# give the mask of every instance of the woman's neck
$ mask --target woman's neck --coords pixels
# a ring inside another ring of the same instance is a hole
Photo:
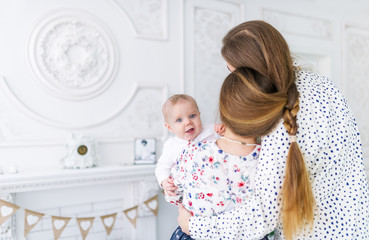
[[[238,135],[234,134],[233,132],[226,128],[225,132],[224,133],[224,138],[221,138],[217,140],[217,144],[220,149],[230,154],[238,156],[245,156],[252,152],[257,144],[256,138],[245,137]]]

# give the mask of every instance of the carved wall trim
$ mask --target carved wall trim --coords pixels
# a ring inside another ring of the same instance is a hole
[[[116,73],[119,60],[118,49],[115,39],[106,26],[96,17],[79,10],[69,9],[60,9],[49,12],[41,17],[34,26],[28,40],[27,51],[27,62],[35,79],[45,91],[52,95],[69,100],[83,100],[94,97],[105,91],[115,78]]]
[[[333,23],[329,20],[322,19],[314,17],[308,16],[303,16],[271,9],[263,8],[262,13],[264,20],[271,23],[281,31],[281,32],[304,36],[321,39],[332,40],[333,38]]]
[[[43,172],[21,173],[9,175],[0,175],[0,193],[10,193],[25,192],[73,187],[89,186],[99,184],[107,184],[123,182],[138,181],[144,180],[156,182],[154,173],[155,165],[132,165],[130,166],[113,166],[99,167],[87,169],[55,169],[53,170],[49,169]]]
[[[332,74],[331,57],[330,55],[315,54],[311,52],[293,52],[295,60],[300,67],[309,71],[319,73],[324,75],[330,78]]]
[[[369,84],[367,80],[369,77],[369,70],[367,66],[369,65],[369,26],[361,26],[357,24],[353,24],[345,23],[343,26],[343,39],[344,43],[343,55],[344,62],[343,75],[346,80],[343,87],[345,95],[350,100],[349,102],[357,121],[360,132],[362,143],[364,160],[369,157],[369,125],[367,121],[369,114],[365,109],[368,109],[369,105],[369,97],[366,90],[369,88]]]
[[[184,92],[185,92],[195,97],[198,103],[204,117],[203,122],[212,122],[216,121],[217,105],[214,100],[214,93],[218,93],[222,83],[225,77],[228,73],[225,62],[221,55],[220,51],[222,44],[222,39],[228,31],[238,23],[242,18],[244,4],[240,2],[222,1],[206,1],[184,0],[184,33],[183,33],[185,53],[184,54],[184,83]]]
[[[91,122],[87,122],[76,124],[67,123],[52,119],[37,112],[31,108],[24,102],[20,99],[17,96],[12,90],[4,77],[0,75],[0,87],[7,98],[23,113],[35,120],[42,123],[53,127],[72,130],[78,129],[79,130],[94,127],[102,124],[112,119],[121,113],[129,104],[132,100],[138,90],[144,88],[152,88],[161,89],[164,93],[166,90],[166,86],[160,86],[152,84],[142,83],[136,83],[131,91],[128,96],[126,102],[122,101],[121,105],[109,114]]]
[[[28,140],[7,141],[1,142],[0,140],[0,147],[5,148],[10,148],[29,147],[41,147],[60,146],[64,146],[65,144],[65,140],[57,140],[53,139],[49,140],[36,140],[32,139],[32,141]],[[131,138],[121,138],[107,137],[103,137],[98,139],[98,143],[101,144],[107,144],[114,143],[112,144],[121,143],[131,143],[135,140]],[[164,141],[166,139],[168,135],[168,131],[165,130],[161,136],[155,136],[160,138],[160,140]],[[145,136],[148,137],[153,137],[151,136]]]
[[[112,5],[117,8],[124,18],[129,22],[134,35],[136,38],[140,38],[154,40],[168,40],[168,17],[167,0],[147,0],[143,1],[129,0],[108,0]]]
[[[137,181],[132,183],[133,185],[133,200],[134,204],[136,202],[141,203],[150,198],[158,194],[159,189],[157,181]],[[144,204],[140,204],[138,207],[138,216],[141,217],[153,216],[153,214]]]

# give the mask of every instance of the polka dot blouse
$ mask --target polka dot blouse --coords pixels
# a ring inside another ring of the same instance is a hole
[[[345,99],[333,83],[323,76],[300,71],[296,82],[300,95],[300,110],[297,116],[298,130],[297,137],[309,174],[316,202],[316,208],[314,214],[314,223],[312,229],[308,227],[300,232],[293,239],[369,239],[369,191],[363,163],[361,143],[357,125]],[[289,144],[288,134],[281,121],[270,134],[262,138],[262,144],[255,182],[255,188],[252,196],[241,206],[216,216],[208,217],[190,217],[190,236],[196,239],[260,239],[275,229],[275,239],[284,239],[282,224],[280,220],[280,193],[285,173],[285,167]]]

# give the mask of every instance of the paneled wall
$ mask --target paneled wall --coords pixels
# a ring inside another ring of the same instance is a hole
[[[66,154],[65,143],[71,134],[91,136],[97,143],[97,175],[101,173],[100,169],[121,169],[134,163],[134,138],[156,138],[160,151],[161,142],[167,135],[162,123],[161,106],[168,95],[168,88],[175,92],[180,92],[180,60],[178,20],[169,24],[169,16],[175,17],[168,9],[168,0],[149,1],[100,0],[84,1],[5,0],[0,2],[0,168],[2,178],[24,179],[24,186],[30,186],[20,191],[16,185],[14,196],[5,194],[3,198],[10,199],[22,207],[52,215],[71,216],[97,216],[119,210],[113,233],[108,237],[97,218],[88,239],[137,239],[156,236],[156,217],[142,206],[142,202],[158,191],[153,171],[142,178],[149,182],[149,187],[142,188],[138,179],[130,180],[124,176],[92,176],[82,187],[73,184],[82,182],[77,171],[63,179],[68,172],[60,170],[59,162]],[[24,214],[20,211],[12,220],[10,229],[2,228],[0,234],[2,239],[23,239]],[[50,217],[45,219],[28,235],[26,239],[53,239]],[[136,229],[127,220],[122,211],[140,203],[139,216]],[[60,239],[82,239],[75,221],[71,221]],[[40,184],[33,184],[36,175],[45,176],[43,187],[57,182],[59,186],[37,189]],[[43,175],[54,171],[62,177],[55,181],[50,176]],[[10,174],[15,167],[19,173]]]
[[[100,166],[125,166],[133,163],[134,138],[151,137],[158,139],[157,152],[159,156],[162,143],[167,136],[161,114],[161,105],[168,95],[183,92],[193,95],[197,100],[205,123],[217,122],[217,103],[220,86],[228,71],[220,53],[221,39],[231,27],[245,20],[264,19],[279,29],[286,38],[294,55],[303,67],[325,74],[341,89],[348,100],[356,117],[362,138],[365,163],[369,170],[369,124],[366,120],[369,116],[368,96],[365,92],[368,88],[369,22],[369,2],[362,0],[281,0],[277,1],[269,0],[97,0],[1,0],[0,6],[0,168],[5,170],[15,165],[20,173],[59,168],[59,160],[65,155],[65,142],[70,133],[85,134],[96,139]],[[175,226],[176,209],[161,201],[158,222],[158,239],[167,239]],[[117,196],[104,199],[107,203],[117,201]],[[19,194],[22,203],[28,198]],[[40,196],[29,192],[30,198]],[[88,206],[95,204],[86,200]],[[104,188],[96,186],[97,191]]]
[[[367,14],[369,10],[369,3],[365,1],[352,1],[284,0],[275,1],[271,0],[262,0],[258,1],[250,0],[239,1],[203,0],[182,0],[183,6],[184,44],[184,90],[196,97],[202,113],[202,118],[210,122],[217,120],[217,101],[220,86],[227,73],[226,66],[220,54],[221,39],[231,27],[245,20],[262,19],[272,24],[282,32],[289,44],[295,59],[305,68],[328,76],[341,90],[346,97],[357,120],[362,140],[364,156],[364,163],[369,175],[369,144],[368,140],[369,130],[369,124],[366,120],[369,116],[368,97],[366,93],[368,86],[368,44],[369,18]],[[164,239],[169,238],[171,230],[162,229],[158,233]],[[172,218],[176,218],[176,211],[168,207],[172,214]],[[165,221],[159,217],[159,222]]]
[[[174,58],[179,62],[179,51],[174,40],[169,41],[168,30],[168,16],[167,1],[119,1],[115,0],[71,1],[44,1],[40,0],[26,1],[2,1],[0,20],[2,35],[0,46],[0,85],[1,89],[0,122],[0,145],[5,149],[2,155],[6,159],[2,164],[18,164],[20,168],[38,168],[56,165],[63,154],[63,144],[70,133],[81,133],[94,137],[100,144],[100,164],[131,164],[133,157],[133,139],[137,137],[150,137],[163,138],[167,134],[161,127],[161,105],[167,94],[168,76],[172,79],[179,79],[179,64],[172,64]],[[22,156],[32,156],[37,153],[37,159],[26,159]],[[22,152],[17,154],[16,148],[23,148]],[[164,60],[157,60],[160,55]],[[175,86],[173,91],[180,91]]]
[[[210,120],[216,119],[217,97],[222,80],[227,73],[225,65],[220,55],[221,39],[234,22],[238,23],[245,20],[262,19],[274,25],[285,37],[295,58],[304,68],[326,75],[339,87],[346,97],[356,117],[362,138],[364,158],[368,159],[369,155],[368,128],[367,118],[369,113],[368,98],[366,92],[368,84],[368,50],[369,28],[367,12],[369,11],[369,4],[365,1],[326,1],[308,0],[290,1],[286,0],[276,1],[268,0],[254,1],[250,0],[240,1],[209,1],[196,1],[186,0],[184,4],[184,25],[185,91],[194,95],[199,102],[201,109],[205,113],[203,117]]]

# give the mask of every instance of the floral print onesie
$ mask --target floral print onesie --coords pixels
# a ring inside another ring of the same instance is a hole
[[[230,209],[232,209],[238,204],[244,204],[245,200],[252,194],[254,186],[254,181],[260,150],[260,145],[256,146],[254,150],[246,156],[237,156],[228,154],[218,148],[216,142],[200,142],[190,141],[177,160],[177,164],[172,168],[171,173],[175,184],[178,188],[177,192],[178,196],[174,197],[166,196],[166,200],[177,205],[180,203],[195,216],[213,216]]]

